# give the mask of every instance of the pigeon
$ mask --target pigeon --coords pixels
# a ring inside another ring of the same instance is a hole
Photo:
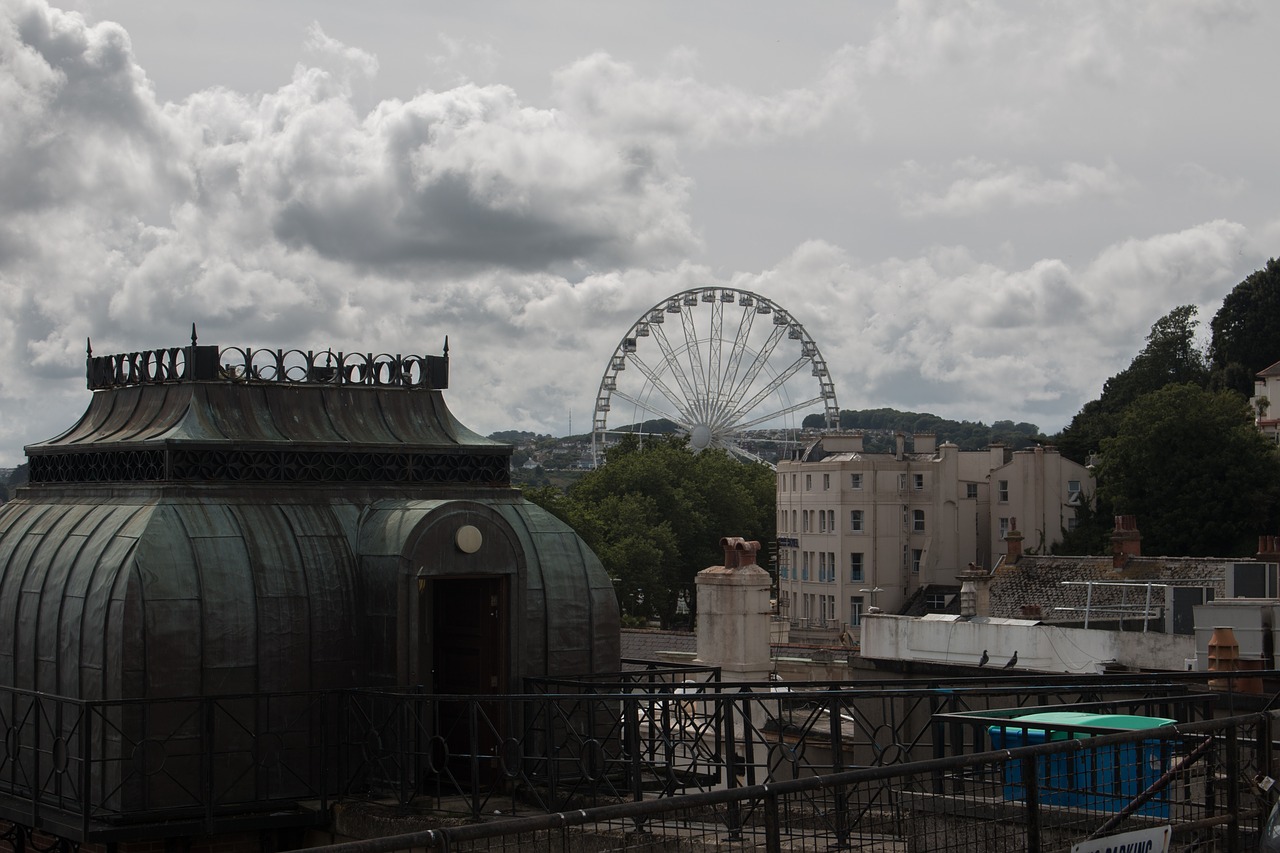
[[[988,651],[984,649],[978,663],[979,667],[985,666],[989,662],[990,658],[989,659]]]
[[[1018,659],[1018,655],[1016,649],[1015,651],[1003,668],[1007,669],[1016,666]]]

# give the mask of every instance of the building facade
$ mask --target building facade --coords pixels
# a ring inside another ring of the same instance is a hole
[[[1254,396],[1249,402],[1255,414],[1255,421],[1260,431],[1274,441],[1280,444],[1280,361],[1262,370],[1256,375]]]
[[[1044,553],[1075,523],[1075,508],[1094,492],[1089,469],[1064,458],[1051,446],[1016,452],[998,444],[981,451],[962,451],[952,443],[937,444],[934,435],[916,435],[909,451],[906,436],[898,434],[894,453],[864,453],[861,435],[826,435],[815,441],[798,461],[779,462],[777,483],[778,533],[778,610],[798,628],[856,628],[866,608],[873,606],[892,612],[929,585],[954,586],[956,574],[971,563],[991,567],[1004,552],[1004,537],[1015,529],[1023,535],[1025,551]],[[943,609],[949,602],[940,600],[923,602],[926,609]]]

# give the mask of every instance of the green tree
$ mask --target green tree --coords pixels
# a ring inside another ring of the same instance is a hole
[[[1209,384],[1208,360],[1196,345],[1197,309],[1189,304],[1174,309],[1154,323],[1146,339],[1147,345],[1134,358],[1126,369],[1107,380],[1098,399],[1088,402],[1054,441],[1067,458],[1086,463],[1090,455],[1099,451],[1104,440],[1117,434],[1121,415],[1130,404],[1142,396],[1171,384],[1188,383],[1203,387]]]
[[[614,581],[624,615],[672,621],[680,593],[692,594],[695,573],[723,561],[719,538],[732,534],[765,542],[774,540],[774,472],[763,465],[740,463],[721,451],[690,452],[686,439],[670,436],[640,442],[632,435],[608,450],[605,464],[583,476],[565,492],[553,489],[526,489],[524,495],[575,528],[597,555]]]
[[[1112,531],[1112,517],[1095,508],[1095,502],[1090,495],[1082,495],[1082,499],[1076,509],[1076,527],[1071,530],[1063,530],[1061,538],[1050,550],[1054,554],[1080,556],[1085,555],[1104,555],[1111,552],[1110,536]]]
[[[1280,506],[1280,453],[1255,427],[1248,406],[1235,391],[1210,391],[1191,383],[1170,385],[1136,399],[1120,417],[1115,435],[1102,441],[1102,459],[1097,471],[1100,497],[1117,513],[1137,515],[1145,553],[1196,556],[1239,556],[1253,553],[1259,533],[1270,530]]]
[[[1273,258],[1268,260],[1264,268],[1249,275],[1224,298],[1222,306],[1212,320],[1209,355],[1216,383],[1222,387],[1229,388],[1248,397],[1252,395],[1256,373],[1280,360],[1280,262]]]

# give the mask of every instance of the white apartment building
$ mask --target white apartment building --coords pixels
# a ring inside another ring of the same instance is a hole
[[[1003,538],[1016,525],[1028,553],[1046,553],[1075,522],[1075,507],[1094,490],[1090,471],[1048,447],[1014,452],[999,444],[982,451],[961,451],[952,443],[937,445],[934,435],[916,435],[910,452],[903,434],[898,434],[894,453],[864,453],[862,435],[825,435],[811,444],[800,460],[779,462],[777,472],[779,612],[801,627],[857,626],[866,607],[876,606],[893,613],[923,585],[956,585],[955,575],[970,563],[989,567],[1005,553]],[[944,601],[927,602],[931,609],[942,609]]]

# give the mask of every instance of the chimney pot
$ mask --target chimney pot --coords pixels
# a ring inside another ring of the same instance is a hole
[[[737,569],[747,566],[756,565],[756,555],[760,548],[760,542],[746,540],[742,537],[723,537],[720,542],[725,554],[724,568]]]

